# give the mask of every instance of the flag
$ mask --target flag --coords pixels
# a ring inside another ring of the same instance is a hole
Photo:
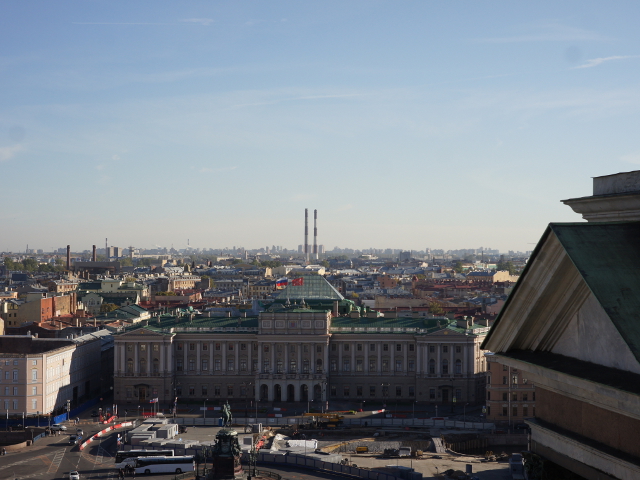
[[[304,284],[304,278],[302,277],[298,277],[300,278],[294,278],[292,281],[292,286],[303,286]]]
[[[154,399],[150,399],[149,402],[150,403],[156,403],[158,402],[158,398],[152,398]]]
[[[276,288],[283,288],[287,286],[288,284],[288,279],[286,278],[282,278],[276,281]]]

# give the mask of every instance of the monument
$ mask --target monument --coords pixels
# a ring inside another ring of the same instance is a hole
[[[229,479],[244,478],[244,473],[240,461],[241,451],[238,438],[238,433],[234,430],[230,428],[222,428],[216,436],[216,443],[212,450],[213,479]]]

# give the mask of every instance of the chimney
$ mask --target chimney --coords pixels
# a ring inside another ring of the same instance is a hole
[[[96,262],[97,260],[97,254],[96,245],[93,245],[92,256],[92,262]]]
[[[313,249],[314,259],[318,260],[318,256],[317,235],[317,209],[314,209],[314,232]]]
[[[308,263],[309,259],[309,255],[308,234],[308,209],[305,208],[305,219],[304,240],[304,251],[305,259]]]
[[[71,268],[71,256],[70,245],[67,245],[66,262],[66,267],[69,272]]]

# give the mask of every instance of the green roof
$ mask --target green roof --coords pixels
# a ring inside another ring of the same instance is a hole
[[[291,301],[304,299],[305,301],[310,300],[344,300],[344,298],[324,277],[317,275],[305,275],[289,279],[288,286],[283,289],[277,297],[278,300],[285,300],[289,299]],[[293,285],[294,280],[301,279],[302,285]]]
[[[380,328],[390,327],[395,328],[418,328],[422,329],[433,328],[443,328],[445,324],[450,321],[445,318],[416,318],[410,317],[388,318],[379,317],[375,318],[371,318],[363,317],[359,318],[341,317],[336,317],[331,320],[331,328],[353,327]],[[439,326],[442,321],[442,327]]]
[[[535,261],[549,235],[555,234],[567,254],[625,342],[636,358],[640,361],[640,288],[640,222],[595,222],[591,223],[551,223],[541,238],[521,276],[483,344],[483,349],[493,332],[498,326],[512,298],[518,295],[519,287],[525,282],[530,267]]]
[[[178,317],[171,315],[163,315],[156,318],[150,319],[147,326],[142,324],[146,322],[139,322],[126,329],[129,331],[138,328],[154,328],[158,331],[171,328],[180,329],[188,329],[193,328],[195,333],[200,328],[207,330],[225,328],[258,328],[258,321],[257,317],[210,317],[196,316],[190,321],[188,316]],[[240,326],[237,322],[240,321]]]

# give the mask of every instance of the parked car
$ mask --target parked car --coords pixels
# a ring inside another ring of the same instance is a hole
[[[80,480],[80,476],[78,472],[76,471],[72,471],[70,472],[69,473],[69,480]]]
[[[54,424],[50,427],[52,431],[66,431],[67,429],[68,428],[64,425],[58,424]]]
[[[78,443],[78,437],[75,435],[70,435],[69,438],[69,443],[70,445],[74,445]]]
[[[180,425],[179,428],[179,433],[186,433],[187,431],[187,426],[184,425]]]

